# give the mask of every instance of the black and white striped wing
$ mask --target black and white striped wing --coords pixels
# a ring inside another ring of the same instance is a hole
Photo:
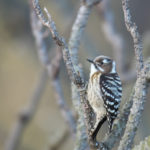
[[[102,97],[104,102],[104,106],[106,109],[107,113],[107,117],[109,125],[109,129],[111,130],[113,122],[113,120],[117,117],[118,111],[119,108],[122,95],[122,85],[119,77],[117,73],[112,73],[110,74],[105,74],[101,75],[100,80],[100,88]]]

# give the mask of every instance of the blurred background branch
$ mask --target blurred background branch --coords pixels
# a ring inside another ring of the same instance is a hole
[[[99,6],[98,4],[97,10],[99,15],[102,16],[103,20],[100,25],[101,25],[102,31],[103,31],[106,38],[110,43],[112,47],[113,54],[113,58],[115,59],[117,65],[118,73],[122,76],[125,71],[125,60],[124,56],[125,54],[124,47],[124,43],[125,43],[123,38],[121,34],[117,32],[117,28],[116,30],[114,22],[114,16],[115,18],[113,11],[111,9],[110,4],[111,6],[110,0],[104,0]]]
[[[59,137],[55,143],[51,144],[50,145],[48,149],[49,150],[56,150],[60,148],[61,149],[62,144],[65,142],[69,134],[69,132],[68,131],[64,131],[64,135],[63,133],[62,136]]]
[[[8,139],[6,142],[6,146],[5,149],[8,150],[15,150],[19,147],[22,136],[25,129],[29,123],[32,119],[34,115],[37,110],[39,102],[41,99],[47,81],[47,77],[45,69],[43,69],[40,75],[40,77],[35,87],[35,89],[32,96],[30,100],[30,104],[20,112],[17,120],[16,121]]]
[[[134,67],[133,69],[132,67],[129,72],[128,70],[127,72],[126,67],[127,62],[126,58],[125,41],[122,35],[117,30],[115,26],[115,17],[113,12],[111,8],[111,1],[109,0],[104,0],[99,6],[98,4],[97,10],[98,14],[103,18],[100,25],[101,25],[102,30],[106,38],[111,45],[112,46],[112,50],[113,58],[115,59],[117,67],[117,69],[123,83],[129,82],[130,81],[136,78],[136,75]]]

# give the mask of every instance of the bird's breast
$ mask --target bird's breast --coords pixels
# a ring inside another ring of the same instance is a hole
[[[104,104],[103,100],[101,96],[100,84],[99,83],[100,78],[100,74],[93,74],[95,75],[91,76],[89,81],[88,88],[88,100],[91,106],[96,113],[99,112],[104,109]]]

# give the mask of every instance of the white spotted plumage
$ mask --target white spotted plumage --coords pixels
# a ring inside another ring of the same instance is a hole
[[[111,131],[114,119],[117,117],[118,111],[120,105],[122,94],[122,85],[119,77],[116,71],[116,65],[114,61],[108,57],[106,56],[99,56],[92,60],[87,59],[91,63],[91,69],[89,82],[88,87],[88,99],[90,104],[94,111],[96,115],[96,120],[95,124],[94,129],[92,132],[92,133],[95,137],[95,132],[97,132],[97,128],[100,128],[101,124],[105,121],[104,120],[105,116],[108,121],[109,126],[109,130]]]

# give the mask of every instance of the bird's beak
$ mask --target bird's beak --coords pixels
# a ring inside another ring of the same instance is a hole
[[[94,64],[94,61],[90,59],[87,59],[87,61],[93,64]]]

